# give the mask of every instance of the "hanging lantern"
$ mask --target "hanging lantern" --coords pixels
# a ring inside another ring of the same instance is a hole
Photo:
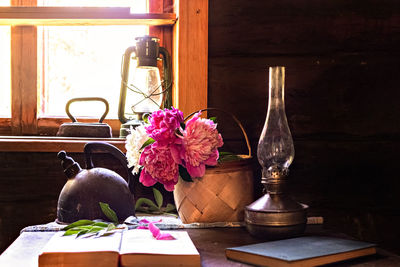
[[[171,87],[172,83],[171,66],[171,58],[168,52],[165,48],[159,46],[159,39],[155,37],[145,36],[135,38],[137,45],[127,48],[124,54],[121,75],[121,85],[118,115],[119,119],[122,124],[120,131],[120,137],[126,137],[129,133],[130,127],[134,128],[144,123],[142,118],[146,115],[161,108],[170,108],[172,104]],[[157,64],[160,59],[160,54],[162,58],[163,80],[161,80],[159,69]]]

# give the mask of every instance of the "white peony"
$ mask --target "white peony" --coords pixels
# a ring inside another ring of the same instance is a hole
[[[140,167],[139,162],[141,152],[140,149],[143,145],[149,138],[147,134],[145,129],[145,125],[141,125],[132,130],[131,128],[131,134],[129,134],[126,138],[126,142],[125,146],[127,151],[126,155],[128,160],[128,167],[130,167],[134,166],[133,172],[134,174],[138,173]]]

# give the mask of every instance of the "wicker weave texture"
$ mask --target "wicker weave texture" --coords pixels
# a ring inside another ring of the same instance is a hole
[[[195,178],[193,183],[180,180],[175,187],[174,194],[175,203],[180,217],[183,223],[204,222],[234,222],[243,221],[244,211],[244,207],[253,201],[253,173],[250,165],[243,166],[243,163],[236,166],[231,164],[228,166],[219,166],[212,168],[206,170],[206,174],[201,178]]]

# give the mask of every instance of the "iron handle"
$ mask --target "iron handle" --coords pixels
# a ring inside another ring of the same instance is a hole
[[[105,105],[105,111],[104,113],[99,120],[99,123],[103,123],[102,122],[107,115],[109,111],[109,104],[107,100],[103,98],[97,97],[85,97],[81,98],[75,98],[71,99],[67,102],[65,110],[68,116],[71,120],[73,122],[77,122],[76,118],[69,112],[70,105],[74,102],[94,101],[99,101],[104,103]]]

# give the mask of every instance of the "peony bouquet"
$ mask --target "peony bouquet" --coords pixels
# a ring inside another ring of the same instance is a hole
[[[179,176],[189,181],[193,178],[202,177],[205,173],[205,165],[215,166],[219,157],[218,148],[224,144],[221,135],[216,129],[217,125],[213,120],[201,118],[201,112],[197,113],[185,123],[183,113],[179,110],[172,107],[171,109],[158,110],[152,113],[148,118],[148,124],[143,125],[131,130],[131,133],[127,136],[126,145],[129,167],[133,167],[133,173],[140,175],[139,181],[146,186],[152,186],[157,182],[162,183],[167,191],[173,191],[178,181]]]

